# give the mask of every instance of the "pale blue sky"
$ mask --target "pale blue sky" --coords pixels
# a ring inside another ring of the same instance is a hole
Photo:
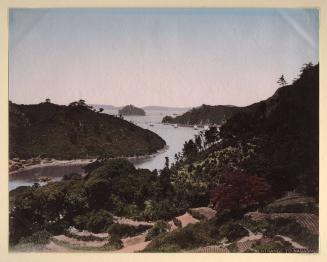
[[[138,105],[197,106],[203,104],[220,104],[247,105],[271,96],[277,88],[276,79],[283,73],[289,82],[297,75],[301,66],[308,62],[318,63],[318,31],[319,25],[318,10],[308,9],[11,9],[9,23],[9,96],[12,101],[18,103],[38,103],[49,97],[54,103],[64,104],[82,98],[91,103],[120,105],[131,104]]]

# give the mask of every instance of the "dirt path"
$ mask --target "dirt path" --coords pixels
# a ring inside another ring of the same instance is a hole
[[[294,241],[289,237],[284,236],[280,235],[275,235],[279,237],[280,237],[291,244],[292,244],[293,247],[299,249],[305,249],[307,248]]]
[[[19,169],[15,170],[9,172],[9,175],[12,175],[20,173],[29,170],[31,170],[44,167],[55,166],[67,166],[82,165],[86,165],[96,160],[97,159],[84,159],[64,160],[58,160],[54,159],[47,161],[43,159],[40,159],[38,164],[22,164],[22,165]],[[17,162],[12,162],[12,164],[9,164],[9,167],[16,165],[17,165]],[[21,160],[24,161],[29,161],[27,160]]]
[[[240,252],[244,252],[249,249],[258,241],[263,239],[263,234],[261,233],[255,234],[251,231],[247,229],[249,235],[242,238],[236,242],[236,245],[239,251]]]
[[[74,234],[78,236],[92,236],[102,238],[106,238],[110,235],[107,233],[95,233],[87,231],[86,230],[80,231],[73,227],[70,227],[69,230],[72,234]]]
[[[93,241],[85,241],[79,240],[65,236],[66,235],[59,235],[52,237],[57,240],[66,242],[70,244],[82,246],[80,247],[100,247],[107,243],[107,240],[103,240],[101,241],[97,240]]]
[[[140,251],[144,249],[151,241],[145,241],[146,232],[142,234],[132,237],[130,237],[122,239],[122,240],[124,247],[121,249],[116,251],[116,252],[121,253],[130,253]]]
[[[147,242],[142,242],[137,244],[124,247],[121,249],[115,252],[118,253],[131,253],[141,251],[146,248],[146,246],[152,241],[145,241]]]
[[[65,247],[61,246],[57,244],[52,241],[49,242],[51,243],[48,243],[45,247],[44,251],[55,252],[71,252],[75,251],[75,250]]]

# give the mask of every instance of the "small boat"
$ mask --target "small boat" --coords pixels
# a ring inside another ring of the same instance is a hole
[[[196,125],[194,125],[193,128],[194,130],[198,130],[198,126]]]
[[[173,128],[178,128],[178,125],[176,124],[172,125],[175,127]]]

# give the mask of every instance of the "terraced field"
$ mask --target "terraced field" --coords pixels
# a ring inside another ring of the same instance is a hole
[[[109,251],[121,253],[129,253],[141,251],[152,241],[146,241],[145,238],[148,230],[138,235],[131,237],[122,238],[123,247],[117,250],[109,245],[109,241],[110,235],[107,233],[98,233],[98,234],[86,231],[79,231],[74,228],[69,228],[69,236],[65,235],[59,235],[53,236],[49,244],[45,245],[45,251],[52,252],[60,252],[83,251]],[[132,219],[121,217],[114,217],[115,223],[136,226],[144,225],[153,226],[154,224],[153,222],[141,221],[137,221]],[[183,228],[189,224],[197,223],[200,222],[188,213],[186,213],[183,215],[175,218],[181,222]],[[168,223],[171,224],[170,231],[177,229],[172,220]],[[93,239],[91,240],[85,240],[87,239]]]
[[[110,234],[106,233],[96,233],[85,231],[80,231],[71,227],[65,235],[57,235],[52,237],[49,243],[42,248],[41,251],[52,252],[74,252],[78,251],[128,253],[139,252],[145,249],[152,241],[146,241],[146,236],[150,228],[137,235],[121,238],[122,248],[117,248],[110,243]],[[317,252],[294,240],[291,236],[280,234],[276,234],[268,236],[264,231],[260,232],[253,232],[244,225],[243,226],[248,231],[248,235],[234,241],[229,241],[225,238],[215,244],[196,248],[191,250],[181,250],[181,252],[210,253],[247,252],[258,252],[258,246],[262,249],[261,252],[265,252],[264,247],[270,247],[267,252],[286,252],[282,249],[278,250],[278,245],[285,246],[289,249],[299,250],[299,252]],[[269,219],[273,220],[279,218],[292,219],[305,228],[314,235],[318,236],[319,228],[318,219],[317,215],[308,213],[272,213],[250,212],[245,215],[245,218],[249,219],[256,223]],[[215,211],[207,207],[193,209],[180,216],[175,217],[175,219],[168,221],[169,227],[168,234],[173,231],[179,228],[184,228],[191,224],[202,223],[214,217]],[[154,226],[155,222],[139,221],[122,217],[114,217],[115,223],[120,224],[134,226]],[[276,245],[276,250],[270,249]]]
[[[254,212],[250,212],[245,215],[245,216],[255,221],[260,221],[266,219],[273,219],[280,218],[291,219],[295,219],[299,224],[308,229],[311,233],[316,234],[320,233],[319,232],[319,219],[317,215],[308,213],[268,213]]]

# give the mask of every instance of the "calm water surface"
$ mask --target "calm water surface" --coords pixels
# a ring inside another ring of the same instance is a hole
[[[185,112],[185,110],[171,111],[146,110],[146,116],[125,116],[124,120],[131,121],[135,124],[143,128],[148,129],[156,133],[166,141],[168,147],[167,148],[152,156],[143,158],[134,159],[130,161],[138,168],[146,168],[151,170],[156,169],[160,169],[164,167],[165,157],[169,157],[170,163],[174,162],[174,155],[182,150],[184,142],[194,137],[194,135],[200,132],[200,130],[195,130],[189,127],[181,127],[175,128],[171,125],[165,125],[161,124],[162,118],[166,115],[173,115],[171,116],[179,115]],[[52,178],[52,181],[60,181],[63,175],[72,173],[74,172],[83,174],[82,166],[51,166],[33,169],[34,170],[26,170],[15,175],[11,175],[9,181],[9,190],[25,185],[31,185],[35,182],[35,178],[41,176],[47,176]],[[118,110],[106,110],[104,112],[109,114],[116,115]],[[45,184],[44,182],[39,184]]]
[[[182,127],[174,128],[174,126],[161,124],[161,120],[165,115],[180,114],[184,113],[186,111],[168,111],[164,112],[160,111],[153,110],[145,112],[148,114],[144,117],[140,116],[125,116],[124,118],[129,121],[131,121],[136,124],[143,128],[148,129],[156,133],[166,141],[168,149],[155,155],[155,156],[148,158],[132,161],[136,167],[141,168],[146,168],[151,170],[155,169],[159,169],[163,168],[165,161],[165,157],[169,157],[170,162],[173,162],[175,154],[181,151],[183,146],[184,142],[194,137],[194,135],[200,132],[200,130],[195,130],[189,127]]]

